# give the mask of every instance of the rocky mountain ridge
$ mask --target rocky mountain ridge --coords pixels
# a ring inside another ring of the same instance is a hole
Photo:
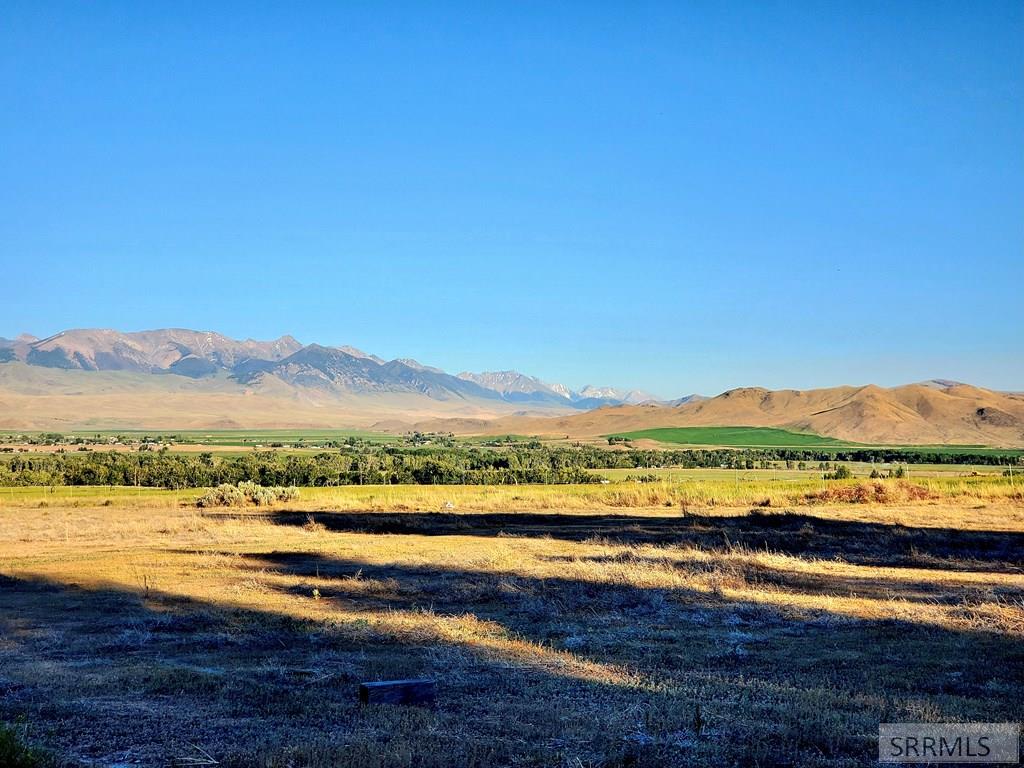
[[[389,361],[350,346],[304,345],[288,334],[272,341],[236,340],[219,333],[175,328],[123,333],[112,329],[72,329],[41,339],[24,334],[16,339],[0,339],[0,362],[20,361],[30,366],[81,371],[121,371],[149,374],[173,374],[196,379],[224,375],[247,387],[272,386],[270,378],[293,387],[344,394],[388,393],[414,393],[441,400],[467,398],[583,410],[604,405],[641,401],[650,397],[644,393],[607,387],[585,387],[578,392],[513,371],[479,374],[463,373],[456,376],[405,357]]]

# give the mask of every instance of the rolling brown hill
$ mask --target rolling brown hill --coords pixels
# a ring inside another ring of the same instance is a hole
[[[489,421],[464,419],[437,420],[418,423],[417,428],[449,430],[459,434],[520,434],[585,437],[659,427],[712,426],[768,426],[819,434],[857,442],[880,444],[979,444],[1001,446],[1024,446],[1024,396],[991,391],[963,384],[950,383],[939,386],[931,383],[884,388],[873,385],[804,390],[733,389],[713,398],[672,406],[652,404],[606,407],[580,414],[547,418],[527,417],[507,417]]]

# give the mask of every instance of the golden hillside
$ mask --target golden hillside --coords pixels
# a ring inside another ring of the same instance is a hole
[[[417,425],[422,428],[447,429],[460,434],[499,434],[506,433],[592,437],[611,433],[670,426],[768,426],[808,432],[864,443],[931,444],[979,444],[1003,446],[1024,446],[1024,397],[959,384],[946,387],[916,384],[890,388],[871,385],[856,387],[848,386],[810,390],[769,390],[761,388],[733,389],[711,399],[685,404],[677,407],[653,405],[607,407],[580,414],[550,418],[507,417],[489,421],[462,419],[435,420]]]

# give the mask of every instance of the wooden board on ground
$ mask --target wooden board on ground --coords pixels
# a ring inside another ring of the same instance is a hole
[[[436,689],[435,682],[430,679],[408,679],[400,680],[361,683],[359,687],[359,696],[361,704],[428,704],[433,703],[436,697]]]

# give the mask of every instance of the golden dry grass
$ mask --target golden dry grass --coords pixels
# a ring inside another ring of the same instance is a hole
[[[773,480],[755,471],[710,479],[700,474],[691,480],[669,480],[646,483],[618,481],[609,484],[485,486],[477,485],[377,485],[303,488],[296,507],[306,509],[398,511],[428,511],[452,508],[458,511],[515,511],[674,508],[686,512],[708,512],[716,509],[754,506],[770,508],[810,507],[839,502],[861,506],[907,504],[913,506],[941,504],[952,500],[958,503],[1005,503],[1024,506],[1024,485],[1021,480],[998,476],[944,476],[915,478],[909,481],[895,479],[828,481],[806,475]],[[151,488],[57,486],[0,488],[0,508],[63,506],[78,507],[102,504],[154,508],[172,508],[193,503],[205,489],[171,491]]]
[[[551,509],[549,489],[333,489],[286,508],[201,511],[162,496],[102,506],[79,497],[80,506],[15,504],[0,511],[0,717],[27,717],[34,737],[70,763],[166,765],[207,752],[226,766],[503,765],[860,765],[870,760],[880,720],[1013,720],[1024,688],[1024,512],[1013,498],[995,493],[879,504],[812,504],[798,512],[719,505],[686,513],[660,505],[664,489],[646,487],[557,489],[568,508]],[[434,709],[357,706],[354,689],[359,681],[423,675],[438,677],[441,697]],[[434,511],[455,492],[458,504],[450,514]]]

